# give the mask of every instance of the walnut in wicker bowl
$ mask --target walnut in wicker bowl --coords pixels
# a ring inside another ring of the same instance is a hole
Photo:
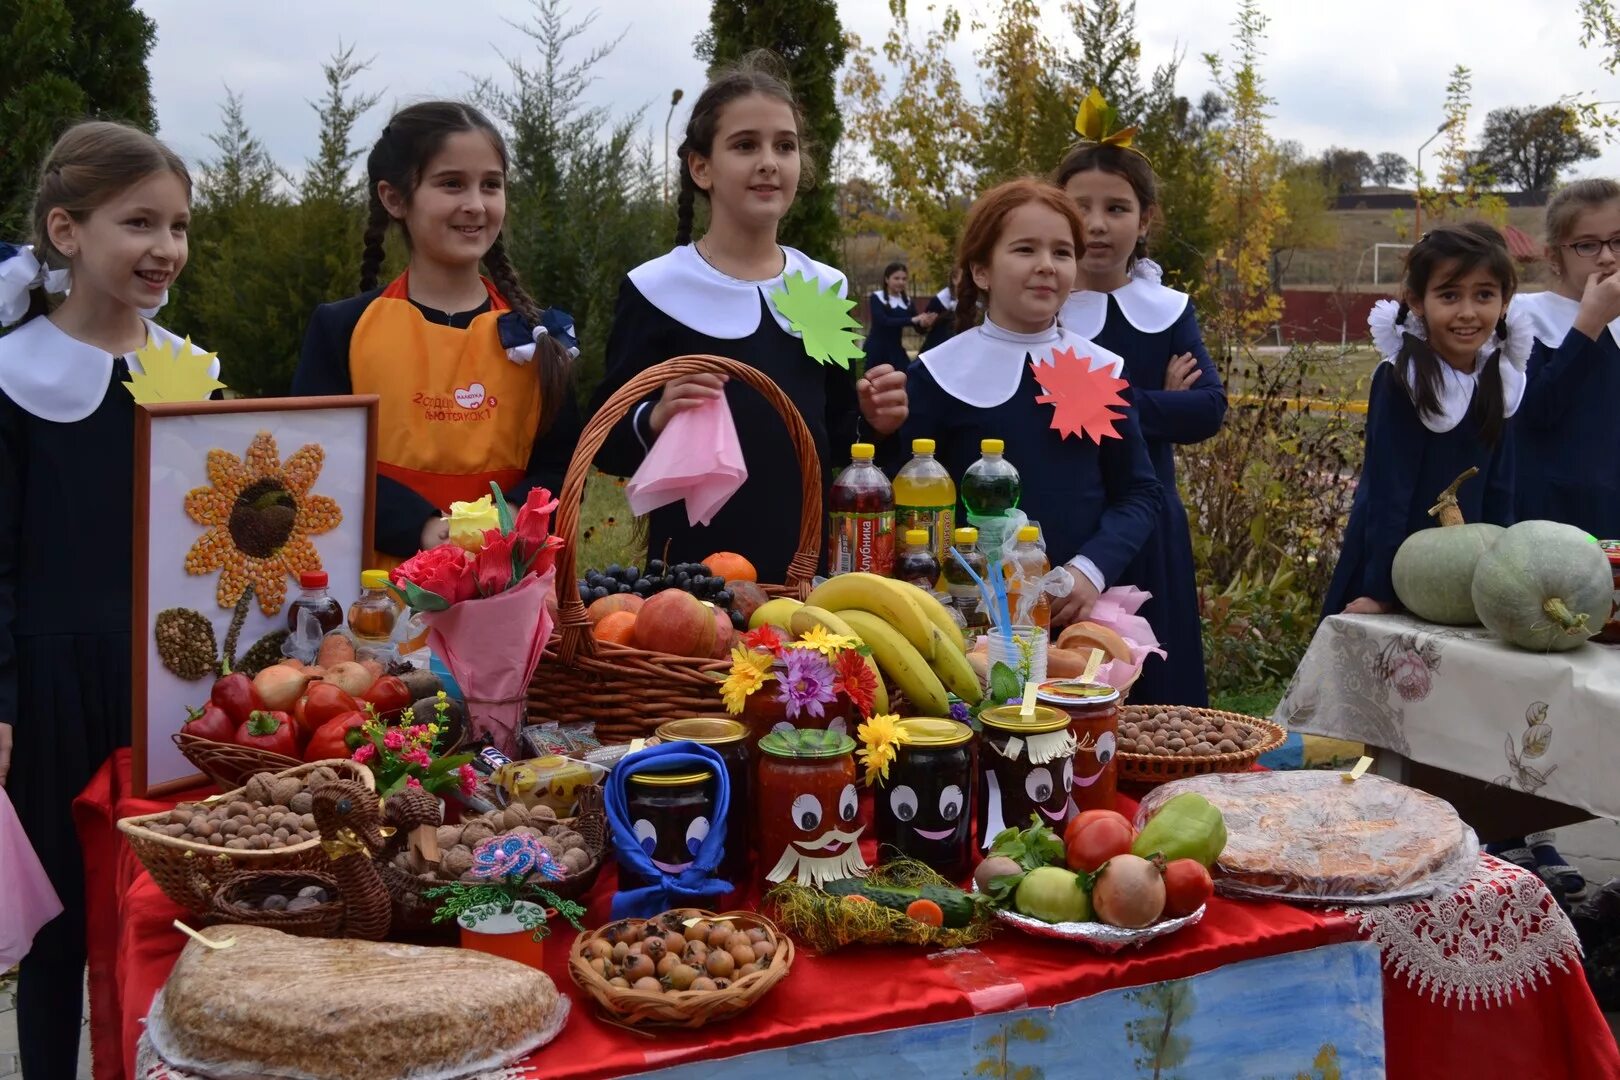
[[[753,912],[735,911],[719,914],[685,907],[647,919],[624,919],[577,937],[570,951],[569,972],[575,983],[595,999],[604,1017],[626,1025],[696,1027],[735,1016],[750,1007],[787,975],[795,956],[792,941],[769,920]]]

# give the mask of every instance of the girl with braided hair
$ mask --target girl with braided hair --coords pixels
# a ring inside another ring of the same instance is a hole
[[[1365,454],[1342,549],[1322,614],[1383,614],[1399,610],[1391,579],[1395,554],[1408,535],[1435,524],[1427,513],[1438,495],[1457,477],[1473,466],[1480,472],[1457,492],[1464,519],[1507,526],[1514,522],[1514,453],[1510,420],[1524,396],[1526,362],[1533,344],[1530,326],[1518,315],[1506,317],[1518,276],[1502,235],[1486,223],[1441,226],[1424,235],[1407,253],[1401,302],[1379,300],[1368,317],[1374,343],[1384,357],[1372,376],[1365,433]]]
[[[394,114],[367,158],[369,209],[358,296],[318,307],[311,319],[292,387],[296,395],[378,394],[380,398],[374,564],[388,568],[449,538],[443,515],[452,501],[469,501],[488,494],[493,481],[516,506],[535,485],[558,490],[582,425],[571,389],[572,319],[555,309],[542,311],[524,288],[502,241],[509,157],[503,137],[485,115],[463,102],[434,101],[411,105]],[[397,224],[410,254],[404,272],[379,289],[386,233]]]
[[[594,407],[648,366],[685,354],[716,354],[750,365],[771,378],[797,407],[814,438],[825,484],[866,421],[868,434],[881,439],[898,429],[906,414],[905,373],[883,363],[858,376],[837,363],[818,363],[774,297],[800,274],[823,293],[847,294],[844,274],[778,242],[778,226],[812,167],[801,137],[802,116],[770,53],[755,53],[714,76],[695,104],[678,153],[681,164],[676,245],[671,252],[632,269],[621,287],[607,351],[607,370]],[[674,415],[725,396],[750,475],[706,526],[690,524],[680,502],[654,509],[648,518],[649,551],[674,563],[699,561],[717,551],[738,551],[753,561],[761,581],[783,581],[796,546],[800,512],[800,485],[790,481],[795,459],[785,425],[752,388],[708,374],[676,378],[639,405],[610,436],[596,462],[604,471],[630,476]],[[700,197],[708,203],[708,229],[693,242],[694,205]]]

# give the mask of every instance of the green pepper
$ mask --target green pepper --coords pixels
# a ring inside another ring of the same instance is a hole
[[[1174,797],[1158,810],[1141,831],[1131,849],[1133,854],[1145,858],[1161,855],[1166,862],[1187,858],[1196,860],[1208,869],[1212,868],[1226,845],[1227,833],[1221,813],[1200,794],[1189,792]]]

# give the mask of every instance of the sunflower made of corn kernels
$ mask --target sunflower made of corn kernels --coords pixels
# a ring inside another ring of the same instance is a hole
[[[283,608],[289,577],[323,568],[320,557],[310,537],[331,531],[342,521],[342,512],[333,498],[309,493],[324,463],[324,449],[318,444],[304,445],[282,464],[273,435],[260,431],[250,443],[245,461],[222,449],[211,449],[207,456],[207,473],[211,486],[193,489],[184,500],[187,516],[207,530],[188,551],[185,564],[188,573],[199,576],[221,570],[215,598],[222,608],[232,608],[251,582],[263,613],[273,615]]]

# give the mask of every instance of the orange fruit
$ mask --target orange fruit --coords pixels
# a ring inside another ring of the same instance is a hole
[[[597,623],[592,632],[596,640],[627,646],[632,646],[637,615],[628,611],[618,611],[606,615]]]
[[[711,574],[718,576],[727,581],[740,580],[751,582],[757,582],[757,570],[748,559],[734,552],[717,552],[702,560],[704,564],[709,567]]]

